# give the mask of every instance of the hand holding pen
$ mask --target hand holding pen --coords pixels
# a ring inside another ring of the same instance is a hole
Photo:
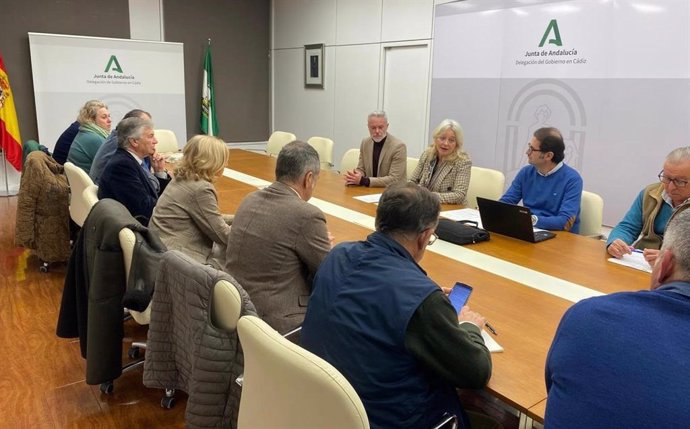
[[[476,312],[470,310],[469,306],[463,306],[458,316],[458,320],[461,322],[465,321],[472,323],[478,327],[486,327],[492,334],[497,335],[496,331],[486,320],[483,316]]]

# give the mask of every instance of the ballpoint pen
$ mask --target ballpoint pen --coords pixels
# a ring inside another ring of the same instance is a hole
[[[489,322],[485,322],[485,326],[492,334],[497,335],[498,335],[496,331],[491,325]]]

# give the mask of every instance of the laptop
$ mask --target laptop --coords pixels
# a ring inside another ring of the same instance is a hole
[[[535,231],[532,224],[531,213],[529,208],[484,198],[477,197],[478,206],[483,228],[489,231],[526,241],[534,243],[556,237],[553,232],[543,230]]]

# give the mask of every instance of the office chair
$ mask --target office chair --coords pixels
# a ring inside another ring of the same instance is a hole
[[[315,136],[308,139],[307,143],[313,147],[318,153],[321,164],[321,168],[325,170],[330,170],[333,165],[333,149],[334,143],[331,139],[323,137],[317,137]]]
[[[359,149],[350,149],[346,151],[341,160],[340,167],[340,171],[343,175],[347,171],[351,171],[355,169],[359,163],[360,151]]]
[[[69,224],[70,220],[69,205],[70,192],[68,182],[63,169],[53,158],[41,151],[35,151],[28,154],[23,167],[17,199],[17,212],[15,230],[15,244],[32,250],[40,260],[39,270],[44,273],[48,272],[50,262],[67,261],[71,253]]]
[[[603,219],[603,211],[604,203],[602,198],[597,194],[583,190],[581,198],[580,221],[580,230],[578,234],[598,239],[602,237],[601,230]]]
[[[407,179],[410,180],[419,162],[419,158],[407,157],[406,172]]]
[[[236,281],[228,274],[197,262],[178,251],[170,250],[162,256],[152,302],[151,322],[149,326],[143,382],[147,387],[165,389],[167,395],[161,401],[162,407],[169,408],[174,404],[173,392],[181,389],[189,394],[185,414],[187,427],[227,427],[237,418],[241,389],[233,382],[242,373],[244,359],[235,327],[240,315],[256,315],[255,309],[246,293]],[[190,331],[195,333],[193,338],[189,336]]]
[[[473,166],[471,168],[471,175],[466,198],[468,208],[477,208],[476,196],[490,199],[497,200],[502,196],[505,183],[505,177],[503,173],[497,170]]]
[[[282,147],[291,142],[297,140],[297,138],[294,133],[280,131],[276,131],[271,134],[268,140],[266,150],[267,154],[271,156],[277,156],[280,151]]]
[[[331,365],[322,359],[284,338],[266,323],[257,317],[243,315],[237,325],[241,343],[245,354],[244,376],[238,423],[238,429],[263,428],[320,428],[342,429],[370,428],[363,404],[349,382]]]
[[[162,154],[179,152],[178,141],[173,131],[164,129],[154,129],[154,135],[158,143],[156,146],[156,151]]]
[[[131,229],[125,227],[120,230],[118,236],[123,255],[125,274],[125,278],[129,280],[129,275],[136,241],[136,237],[134,233]],[[133,361],[123,366],[122,373],[128,372],[144,365],[144,359],[140,353],[140,349],[146,349],[146,342],[134,342],[131,344],[128,355]],[[149,323],[150,319],[150,305],[145,312],[138,312],[125,309],[125,313],[124,322],[130,318],[134,319],[138,324],[145,325]],[[105,394],[111,394],[114,389],[113,381],[109,381],[100,384],[100,391]]]
[[[370,428],[369,421],[363,403],[352,386],[335,367],[321,358],[286,339],[262,320],[254,316],[242,316],[237,324],[241,344],[245,354],[245,362],[238,425],[238,429],[268,428],[294,429],[311,428],[347,429]],[[456,428],[458,419],[453,415],[446,415],[433,429],[448,427]],[[265,409],[270,404],[270,413]]]
[[[87,201],[84,192],[89,186],[95,186],[88,174],[83,170],[69,161],[64,164],[64,168],[70,188],[70,197],[69,210],[71,219],[80,227],[83,226],[85,220],[96,201],[91,198]]]

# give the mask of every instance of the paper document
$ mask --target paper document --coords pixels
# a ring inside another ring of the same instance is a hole
[[[484,340],[485,344],[490,352],[493,353],[503,352],[504,351],[503,347],[498,344],[491,334],[489,334],[486,330],[482,330],[481,333],[482,337]]]
[[[440,213],[441,217],[456,221],[470,221],[477,222],[479,228],[483,228],[482,225],[480,216],[479,211],[475,209],[466,208],[464,209],[460,209],[444,211]]]
[[[643,253],[634,251],[630,254],[624,255],[621,259],[613,258],[609,258],[608,261],[629,267],[639,270],[651,273],[652,272],[652,268],[649,264],[644,258]]]
[[[375,194],[365,195],[355,197],[353,198],[362,201],[366,203],[378,203],[382,194],[380,192],[379,194]]]

